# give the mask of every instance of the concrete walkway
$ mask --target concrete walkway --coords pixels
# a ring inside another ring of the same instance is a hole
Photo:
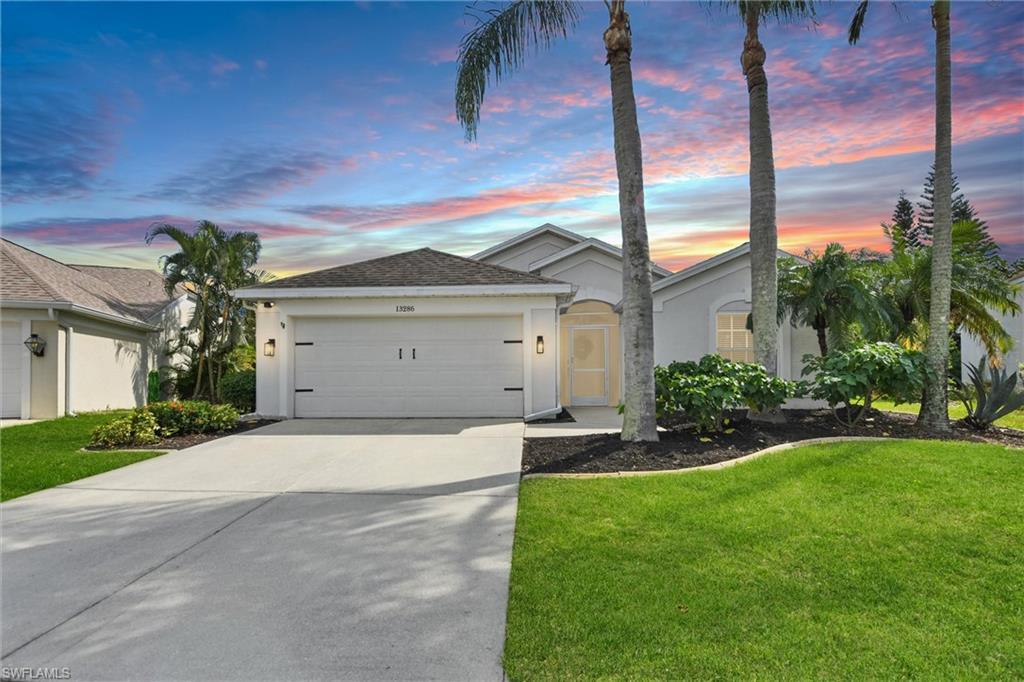
[[[476,420],[297,420],[222,439],[5,503],[2,507],[2,646],[4,666],[68,667],[74,680],[436,679],[453,680],[499,680],[523,424]]]

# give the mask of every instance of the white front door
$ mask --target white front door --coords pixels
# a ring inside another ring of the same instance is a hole
[[[581,326],[570,327],[570,396],[572,405],[608,405],[608,327],[604,326],[585,327]]]
[[[295,322],[295,417],[523,417],[523,343],[520,317],[448,317],[444,318],[303,318]]]
[[[2,322],[0,326],[0,383],[0,417],[7,418],[21,418],[21,413],[22,372],[23,344],[21,322]]]

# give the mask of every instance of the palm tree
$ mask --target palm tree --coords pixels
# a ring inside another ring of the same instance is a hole
[[[205,220],[198,222],[192,233],[171,224],[154,224],[147,233],[146,242],[150,243],[159,236],[170,237],[177,245],[180,251],[160,258],[168,295],[181,285],[196,297],[196,306],[188,327],[195,333],[194,350],[196,377],[192,398],[200,397],[205,373],[210,399],[218,398],[224,356],[239,342],[246,312],[244,305],[230,294],[233,289],[256,283],[263,275],[254,269],[261,247],[258,235],[251,232],[227,233],[214,223]]]
[[[999,255],[997,245],[985,241],[985,232],[981,223],[975,220],[954,222],[952,233],[952,269],[948,334],[957,329],[963,329],[979,340],[985,347],[989,357],[996,358],[1008,350],[1014,340],[992,313],[1019,314],[1020,307],[1016,300],[1019,290],[1008,278],[1010,267]],[[882,287],[884,298],[893,304],[891,339],[907,345],[921,345],[928,333],[927,319],[931,308],[932,248],[908,246],[898,230],[891,236],[892,258],[882,266]]]
[[[831,347],[849,346],[852,338],[858,334],[871,338],[878,338],[886,327],[888,318],[872,267],[875,261],[869,254],[862,252],[848,253],[837,243],[830,243],[820,256],[807,250],[803,263],[792,258],[782,259],[779,267],[777,320],[781,321],[788,315],[792,324],[806,326],[815,330],[821,356],[826,355]]]
[[[630,441],[658,441],[655,411],[652,281],[643,192],[642,154],[631,68],[632,35],[624,0],[606,0],[610,23],[603,35],[610,70],[615,154],[619,188],[619,203],[623,250],[623,298],[621,319],[625,358],[622,439]],[[456,90],[456,114],[469,140],[475,137],[485,90],[490,78],[498,80],[508,71],[520,67],[527,49],[548,45],[557,38],[566,36],[579,20],[579,6],[574,2],[543,0],[517,0],[500,9],[487,12],[486,19],[463,39],[460,49]]]
[[[934,190],[934,225],[932,237],[928,331],[925,353],[930,371],[925,383],[925,394],[918,422],[928,428],[941,431],[949,431],[947,373],[949,358],[948,331],[951,320],[950,315],[953,263],[952,228],[952,177],[951,134],[952,124],[951,101],[950,9],[949,0],[935,0],[931,7],[932,23],[935,33],[935,167]],[[852,45],[859,40],[866,16],[869,0],[861,0],[850,23],[848,38]]]
[[[771,18],[781,21],[803,18],[813,19],[815,12],[813,0],[732,0],[722,5],[736,8],[746,27],[741,64],[748,88],[750,169],[749,174],[750,198],[750,218],[749,233],[751,268],[751,317],[755,359],[773,375],[777,374],[777,358],[778,322],[776,314],[778,293],[777,255],[776,189],[767,77],[765,71],[766,52],[759,38],[759,27],[762,21]]]

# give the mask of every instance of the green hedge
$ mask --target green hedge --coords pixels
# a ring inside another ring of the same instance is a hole
[[[250,413],[255,410],[256,390],[256,377],[255,370],[245,370],[231,373],[222,378],[220,385],[221,396],[225,402],[229,403],[243,413]]]

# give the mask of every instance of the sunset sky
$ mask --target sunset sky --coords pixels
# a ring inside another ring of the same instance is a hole
[[[211,219],[230,229],[254,229],[264,241],[263,268],[281,275],[424,246],[468,255],[544,222],[620,243],[609,92],[601,35],[608,18],[602,4],[587,3],[584,21],[568,39],[532,57],[524,70],[488,90],[477,142],[467,143],[453,113],[457,45],[467,29],[466,3],[4,3],[2,7],[2,221],[4,237],[68,262],[155,267],[168,242],[144,243],[149,224]],[[780,246],[793,252],[839,240],[848,247],[883,245],[879,223],[888,217],[901,187],[916,201],[932,160],[934,40],[927,3],[873,3],[861,44],[851,48],[844,39],[852,3],[823,4],[817,27],[768,25],[764,30],[777,170]],[[739,64],[743,32],[739,19],[714,4],[631,2],[634,74],[644,152],[648,223],[654,260],[674,270],[743,242],[747,231],[747,95]],[[954,169],[967,196],[1011,256],[1024,256],[1024,2],[953,3]]]

